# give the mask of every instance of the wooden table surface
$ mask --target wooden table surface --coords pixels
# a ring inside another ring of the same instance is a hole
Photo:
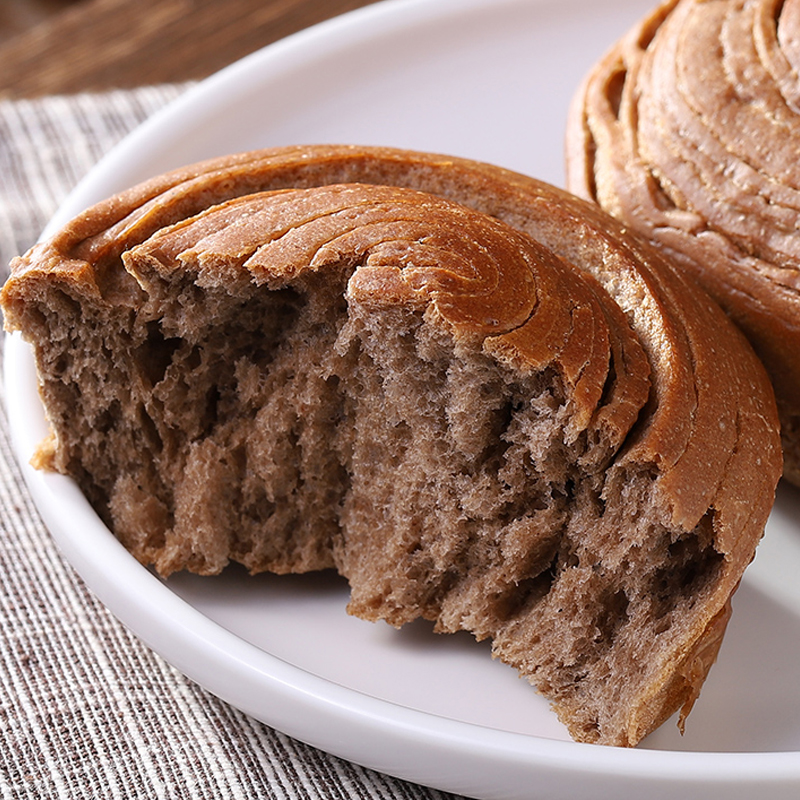
[[[260,47],[323,20],[371,3],[376,0],[0,0],[0,99],[13,99],[200,79]]]

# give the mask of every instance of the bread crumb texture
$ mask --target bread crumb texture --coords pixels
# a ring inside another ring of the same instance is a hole
[[[470,631],[538,688],[577,740],[630,747],[677,710],[688,714],[721,642],[733,594],[762,534],[782,465],[774,398],[760,363],[718,307],[598,208],[532,179],[474,161],[391,149],[318,146],[245,153],[195,165],[151,180],[90,209],[16,262],[2,296],[7,325],[32,343],[53,435],[39,452],[39,464],[72,476],[127,549],[165,576],[179,569],[213,575],[235,560],[254,572],[289,573],[334,568],[349,580],[351,614],[397,626],[422,616],[440,632]]]

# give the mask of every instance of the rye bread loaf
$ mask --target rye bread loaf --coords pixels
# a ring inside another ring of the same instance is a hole
[[[736,588],[762,534],[782,466],[774,398],[760,362],[717,305],[598,208],[529,178],[473,161],[390,149],[319,146],[251,152],[206,162],[153,179],[90,209],[14,263],[1,297],[7,325],[32,343],[53,436],[39,449],[38,464],[73,476],[101,515],[136,557],[165,575],[183,569],[213,575],[233,559],[256,571],[295,572],[335,567],[351,585],[350,613],[396,625],[424,616],[441,632],[469,630],[546,695],[576,740],[631,747],[677,710],[688,713],[717,654]]]
[[[781,421],[786,477],[800,486],[800,237],[797,232],[800,203],[800,2],[767,0],[669,0],[643,19],[589,72],[573,102],[567,134],[568,189],[595,202],[653,242],[704,286],[749,338],[773,380]]]

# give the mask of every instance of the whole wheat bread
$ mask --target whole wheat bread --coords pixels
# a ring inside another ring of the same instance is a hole
[[[442,633],[467,629],[538,687],[577,740],[630,746],[676,711],[687,714],[718,651],[735,590],[763,532],[781,467],[775,400],[761,364],[718,307],[598,208],[524,176],[477,162],[386,148],[289,147],[231,156],[169,173],[97,205],[17,261],[1,296],[7,324],[32,343],[53,435],[37,453],[38,464],[73,476],[107,523],[136,557],[165,575],[183,569],[214,575],[232,561],[280,573],[335,568],[351,582],[351,613],[397,625],[424,616]]]
[[[567,136],[568,189],[597,203],[649,240],[704,287],[747,336],[771,376],[778,404],[787,479],[800,486],[800,238],[797,234],[800,178],[800,111],[798,89],[800,3],[769,0],[667,0],[647,15],[590,70],[573,100]]]

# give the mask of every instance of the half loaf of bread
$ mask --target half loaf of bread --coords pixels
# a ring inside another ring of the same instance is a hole
[[[688,714],[720,645],[734,592],[763,532],[782,465],[774,399],[761,363],[718,307],[597,207],[526,177],[473,161],[390,149],[318,145],[246,153],[198,164],[151,180],[90,209],[17,261],[1,296],[7,324],[32,343],[53,434],[37,454],[38,464],[73,476],[109,526],[137,558],[166,575],[178,569],[215,574],[231,561],[280,573],[335,568],[351,583],[351,613],[397,626],[423,616],[441,632],[469,630],[547,695],[575,740],[632,746],[678,709]]]
[[[786,478],[800,485],[800,181],[800,2],[767,0],[669,0],[645,18],[592,69],[575,97],[568,127],[568,189],[594,201],[655,244],[704,286],[749,338],[773,380],[781,420]]]

